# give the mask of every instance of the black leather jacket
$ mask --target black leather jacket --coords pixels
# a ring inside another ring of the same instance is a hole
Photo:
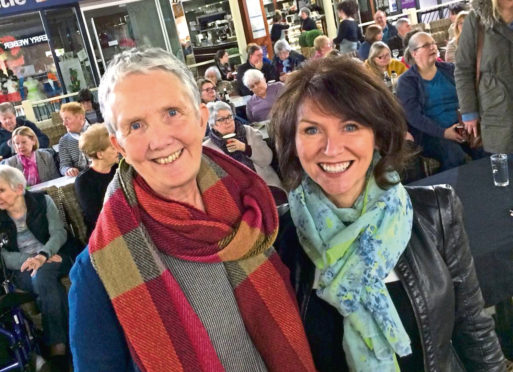
[[[461,203],[449,185],[431,187],[406,187],[413,203],[414,214],[412,234],[409,244],[397,263],[395,270],[411,302],[420,334],[425,371],[434,372],[486,371],[506,371],[504,358],[494,330],[494,321],[483,310],[484,303],[475,272],[462,219]],[[299,244],[289,212],[282,217],[276,247],[282,259],[291,271],[291,280],[297,296],[301,314],[317,368],[321,371],[340,371],[342,317],[335,311],[321,309],[317,303],[314,315],[309,308],[314,307],[313,292],[314,267]]]

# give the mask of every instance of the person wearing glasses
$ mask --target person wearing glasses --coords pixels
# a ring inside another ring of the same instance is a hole
[[[459,106],[454,77],[454,64],[437,61],[438,51],[436,43],[430,35],[424,32],[418,32],[410,38],[405,54],[406,58],[413,61],[414,65],[399,78],[397,89],[397,95],[405,111],[410,129],[416,143],[423,147],[424,155],[438,160],[441,165],[440,170],[444,170],[459,166],[465,163],[467,154],[476,159],[484,155],[482,148],[470,148],[466,142],[466,137],[459,130],[458,106]]]
[[[379,41],[375,41],[371,46],[368,59],[365,62],[365,66],[381,80],[384,78],[384,73],[387,72],[390,77],[394,70],[398,76],[404,73],[407,69],[405,65],[398,60],[391,58],[391,53],[390,49],[386,43]]]
[[[255,69],[251,69],[244,74],[243,81],[244,85],[254,94],[248,101],[246,105],[246,111],[247,117],[250,122],[258,122],[268,120],[271,109],[274,103],[278,97],[283,87],[283,83],[279,82],[268,84],[262,72]]]
[[[208,123],[210,130],[208,138],[202,145],[224,153],[234,159],[256,172],[266,182],[268,186],[273,186],[282,189],[283,187],[278,176],[271,166],[273,156],[272,151],[263,139],[262,134],[257,130],[235,119],[231,107],[225,102],[220,101],[209,103],[207,106],[209,113]],[[232,138],[226,139],[225,135],[236,134]]]
[[[215,84],[209,79],[204,78],[206,79],[200,79],[197,81],[197,85],[199,90],[202,103],[208,104],[207,103],[215,101],[217,98],[217,92]]]

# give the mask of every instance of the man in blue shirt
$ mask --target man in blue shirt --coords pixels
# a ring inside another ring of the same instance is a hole
[[[383,32],[383,36],[382,41],[388,44],[389,39],[393,38],[394,37],[398,34],[396,27],[391,24],[387,21],[386,13],[382,10],[378,10],[374,15],[374,19],[375,23],[381,27]]]

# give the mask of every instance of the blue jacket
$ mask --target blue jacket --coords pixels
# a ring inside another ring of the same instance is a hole
[[[20,118],[16,118],[16,124],[15,128],[22,126],[26,126],[32,129],[36,135],[38,139],[39,143],[39,148],[49,148],[49,139],[35,124],[30,121]],[[0,154],[3,158],[7,158],[13,155],[12,149],[6,142],[11,139],[12,132],[9,131],[2,128],[0,128]]]
[[[114,311],[112,304],[104,287],[92,265],[87,246],[78,257],[70,273],[71,286],[69,294],[69,321],[70,345],[73,356],[74,372],[114,371],[133,372],[139,371],[133,361],[126,342],[123,331]]]
[[[426,101],[425,93],[421,76],[416,65],[414,65],[399,77],[397,88],[397,96],[401,103],[406,115],[411,134],[413,135],[418,144],[424,134],[429,136],[443,138],[445,129],[424,114],[424,108]],[[454,65],[450,63],[436,61],[435,64],[438,70],[455,85],[454,74]]]

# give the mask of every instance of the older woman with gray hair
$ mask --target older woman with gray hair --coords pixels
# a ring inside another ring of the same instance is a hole
[[[268,185],[283,188],[280,180],[278,176],[271,166],[273,155],[272,151],[263,139],[262,134],[257,130],[234,119],[231,107],[225,102],[220,101],[209,103],[207,106],[209,113],[208,123],[211,130],[208,138],[202,145],[224,153],[256,172]]]
[[[302,9],[301,7],[299,14],[300,14],[301,22],[301,26],[300,28],[301,32],[306,31],[317,29],[317,26],[315,21],[311,18],[310,19],[311,12],[309,8],[307,7],[303,7]]]
[[[259,70],[251,69],[244,74],[243,81],[244,85],[252,92],[254,93],[248,101],[246,105],[246,111],[247,117],[250,122],[256,122],[268,120],[272,106],[276,100],[278,98],[283,87],[283,83],[279,82],[268,84],[265,79],[264,75]]]
[[[7,243],[1,248],[1,254],[8,272],[17,288],[35,294],[42,314],[43,328],[43,341],[50,348],[51,362],[60,370],[66,370],[60,367],[66,366],[67,316],[66,310],[67,300],[65,288],[61,285],[59,278],[67,274],[71,266],[71,259],[60,252],[67,240],[67,234],[55,204],[49,196],[42,193],[26,191],[26,181],[22,171],[7,165],[0,165],[0,230],[7,235]]]
[[[248,168],[219,152],[201,145],[209,113],[201,100],[191,72],[173,55],[159,48],[126,50],[113,58],[101,80],[99,99],[112,144],[124,157],[107,191],[102,209],[87,249],[79,255],[70,275],[72,286],[70,290],[70,342],[76,371],[282,371],[284,354],[291,371],[311,371],[315,370],[285,268],[272,248],[278,226],[277,212],[268,186]]]
[[[287,41],[282,39],[275,42],[274,49],[275,55],[273,59],[273,66],[280,81],[284,82],[289,74],[299,68],[300,65],[305,61],[305,57],[301,54],[293,50]]]

